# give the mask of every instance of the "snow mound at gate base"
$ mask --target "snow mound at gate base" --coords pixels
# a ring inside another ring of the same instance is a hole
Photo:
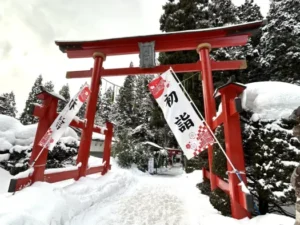
[[[259,82],[251,83],[246,85],[247,87],[242,95],[242,105],[244,109],[253,112],[253,115],[251,119],[255,121],[260,120],[274,120],[282,118],[287,118],[291,115],[294,110],[300,106],[300,86],[294,85],[289,83],[269,81],[267,82]]]

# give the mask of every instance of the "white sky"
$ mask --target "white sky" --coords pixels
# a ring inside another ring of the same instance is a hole
[[[42,74],[44,81],[53,81],[57,93],[63,84],[69,83],[72,95],[81,87],[79,86],[90,79],[75,79],[67,80],[65,77],[66,71],[90,69],[94,62],[90,59],[68,59],[66,55],[62,53],[54,43],[55,40],[79,40],[102,39],[126,36],[145,35],[155,33],[160,33],[159,26],[159,16],[163,13],[162,6],[167,0],[62,0],[0,0],[0,94],[6,92],[15,91],[17,106],[19,113],[23,112],[24,105],[33,84],[38,75]],[[104,64],[104,68],[109,68],[128,67],[131,60],[136,66],[140,63],[137,55],[127,55],[129,56],[108,57]],[[269,7],[269,0],[254,0],[261,7],[263,15],[266,15]],[[112,77],[107,79],[117,84],[121,85],[124,81],[124,77]],[[244,0],[233,0],[234,3],[238,5],[242,4]]]

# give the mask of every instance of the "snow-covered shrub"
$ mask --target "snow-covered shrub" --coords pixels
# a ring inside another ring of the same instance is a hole
[[[128,134],[123,134],[123,138],[115,144],[113,150],[113,155],[117,157],[117,161],[120,166],[124,168],[130,168],[132,164],[136,164],[139,169],[143,171],[145,171],[147,168],[149,158],[153,155],[149,149],[149,146],[145,145],[141,143],[133,143],[132,141],[132,137],[129,137]]]
[[[24,126],[19,121],[14,118],[4,115],[0,115],[0,167],[1,167],[7,170],[13,175],[14,175],[27,169],[29,165],[29,162],[32,150],[33,143],[37,127],[37,124],[28,125]],[[73,158],[77,153],[79,146],[78,137],[73,129],[68,128],[61,139],[56,145],[53,150],[48,152],[48,160],[45,168],[58,168],[63,167],[68,164],[74,165],[75,163]]]
[[[216,189],[210,193],[210,203],[218,210],[223,214],[221,215],[230,216],[231,216],[231,212],[230,201],[229,196],[224,192],[220,189],[218,188]]]
[[[295,194],[290,184],[290,177],[293,170],[300,160],[300,151],[299,149],[300,143],[297,138],[292,136],[292,129],[297,122],[285,119],[264,121],[253,121],[249,119],[254,115],[248,112],[241,113],[242,118],[241,122],[242,128],[243,145],[245,158],[246,171],[248,182],[248,187],[254,196],[259,208],[260,213],[264,214],[274,212],[289,215],[283,207],[293,205],[295,201]],[[227,169],[226,158],[216,144],[215,144],[213,159],[213,172],[221,178],[227,180],[228,176],[226,174]],[[224,205],[229,205],[229,199],[220,194],[221,192],[217,191],[210,195],[212,204],[225,215],[228,210]],[[223,134],[223,130],[219,129],[216,134],[220,142],[224,144],[224,139],[221,138]]]
[[[210,180],[204,177],[203,180],[203,182],[199,183],[196,185],[199,190],[201,190],[201,193],[205,195],[208,195],[209,196],[211,192],[210,181]]]

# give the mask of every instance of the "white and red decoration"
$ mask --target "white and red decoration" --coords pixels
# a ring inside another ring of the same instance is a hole
[[[205,122],[201,120],[192,105],[192,101],[188,100],[182,88],[180,83],[176,81],[175,77],[173,77],[177,75],[170,69],[160,76],[149,83],[148,86],[150,91],[156,100],[163,112],[165,118],[169,126],[187,158],[189,159],[194,157],[210,145],[214,144],[214,139],[212,135],[205,124]]]
[[[68,103],[62,111],[57,117],[39,143],[40,146],[49,149],[47,150],[52,150],[56,143],[63,134],[69,125],[76,115],[83,104],[87,99],[89,96],[91,92],[88,84],[85,84],[80,90]]]

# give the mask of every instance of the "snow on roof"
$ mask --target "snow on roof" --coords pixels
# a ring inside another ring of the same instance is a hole
[[[63,96],[59,94],[54,92],[55,91],[48,91],[44,86],[40,86],[41,90],[40,94],[39,92],[38,95],[43,93],[44,92],[48,93],[53,96],[61,100],[66,102],[66,100]]]
[[[92,136],[92,140],[97,140],[104,141],[105,139],[105,135],[93,132]],[[113,136],[112,141],[115,141],[114,137]]]
[[[92,138],[94,140],[100,140],[104,141],[105,139],[105,135],[97,133],[94,133],[93,131]]]
[[[160,146],[155,143],[148,141],[144,142],[143,143],[143,144],[147,144],[160,149],[162,149],[164,148]]]
[[[300,106],[300,86],[294,85],[289,83],[271,81],[261,82],[250,83],[246,85],[247,87],[241,96],[242,100],[242,105],[245,110],[253,111],[252,119],[253,121],[262,120],[274,120],[283,118],[287,118],[291,115],[294,110]]]
[[[239,24],[233,24],[231,25],[227,24],[226,26],[220,27],[215,27],[199,29],[189,30],[177,31],[169,32],[159,33],[148,35],[129,36],[123,37],[117,37],[109,39],[95,40],[89,40],[83,41],[71,40],[55,41],[58,46],[63,45],[67,43],[82,43],[89,42],[108,41],[120,39],[123,39],[141,37],[147,37],[152,36],[150,37],[156,36],[156,37],[165,35],[166,34],[172,34],[185,33],[204,32],[220,30],[236,30],[235,34],[238,34],[237,30],[244,29],[249,32],[250,29],[257,29],[264,24],[264,21],[260,20],[256,20],[258,21],[247,22]]]

